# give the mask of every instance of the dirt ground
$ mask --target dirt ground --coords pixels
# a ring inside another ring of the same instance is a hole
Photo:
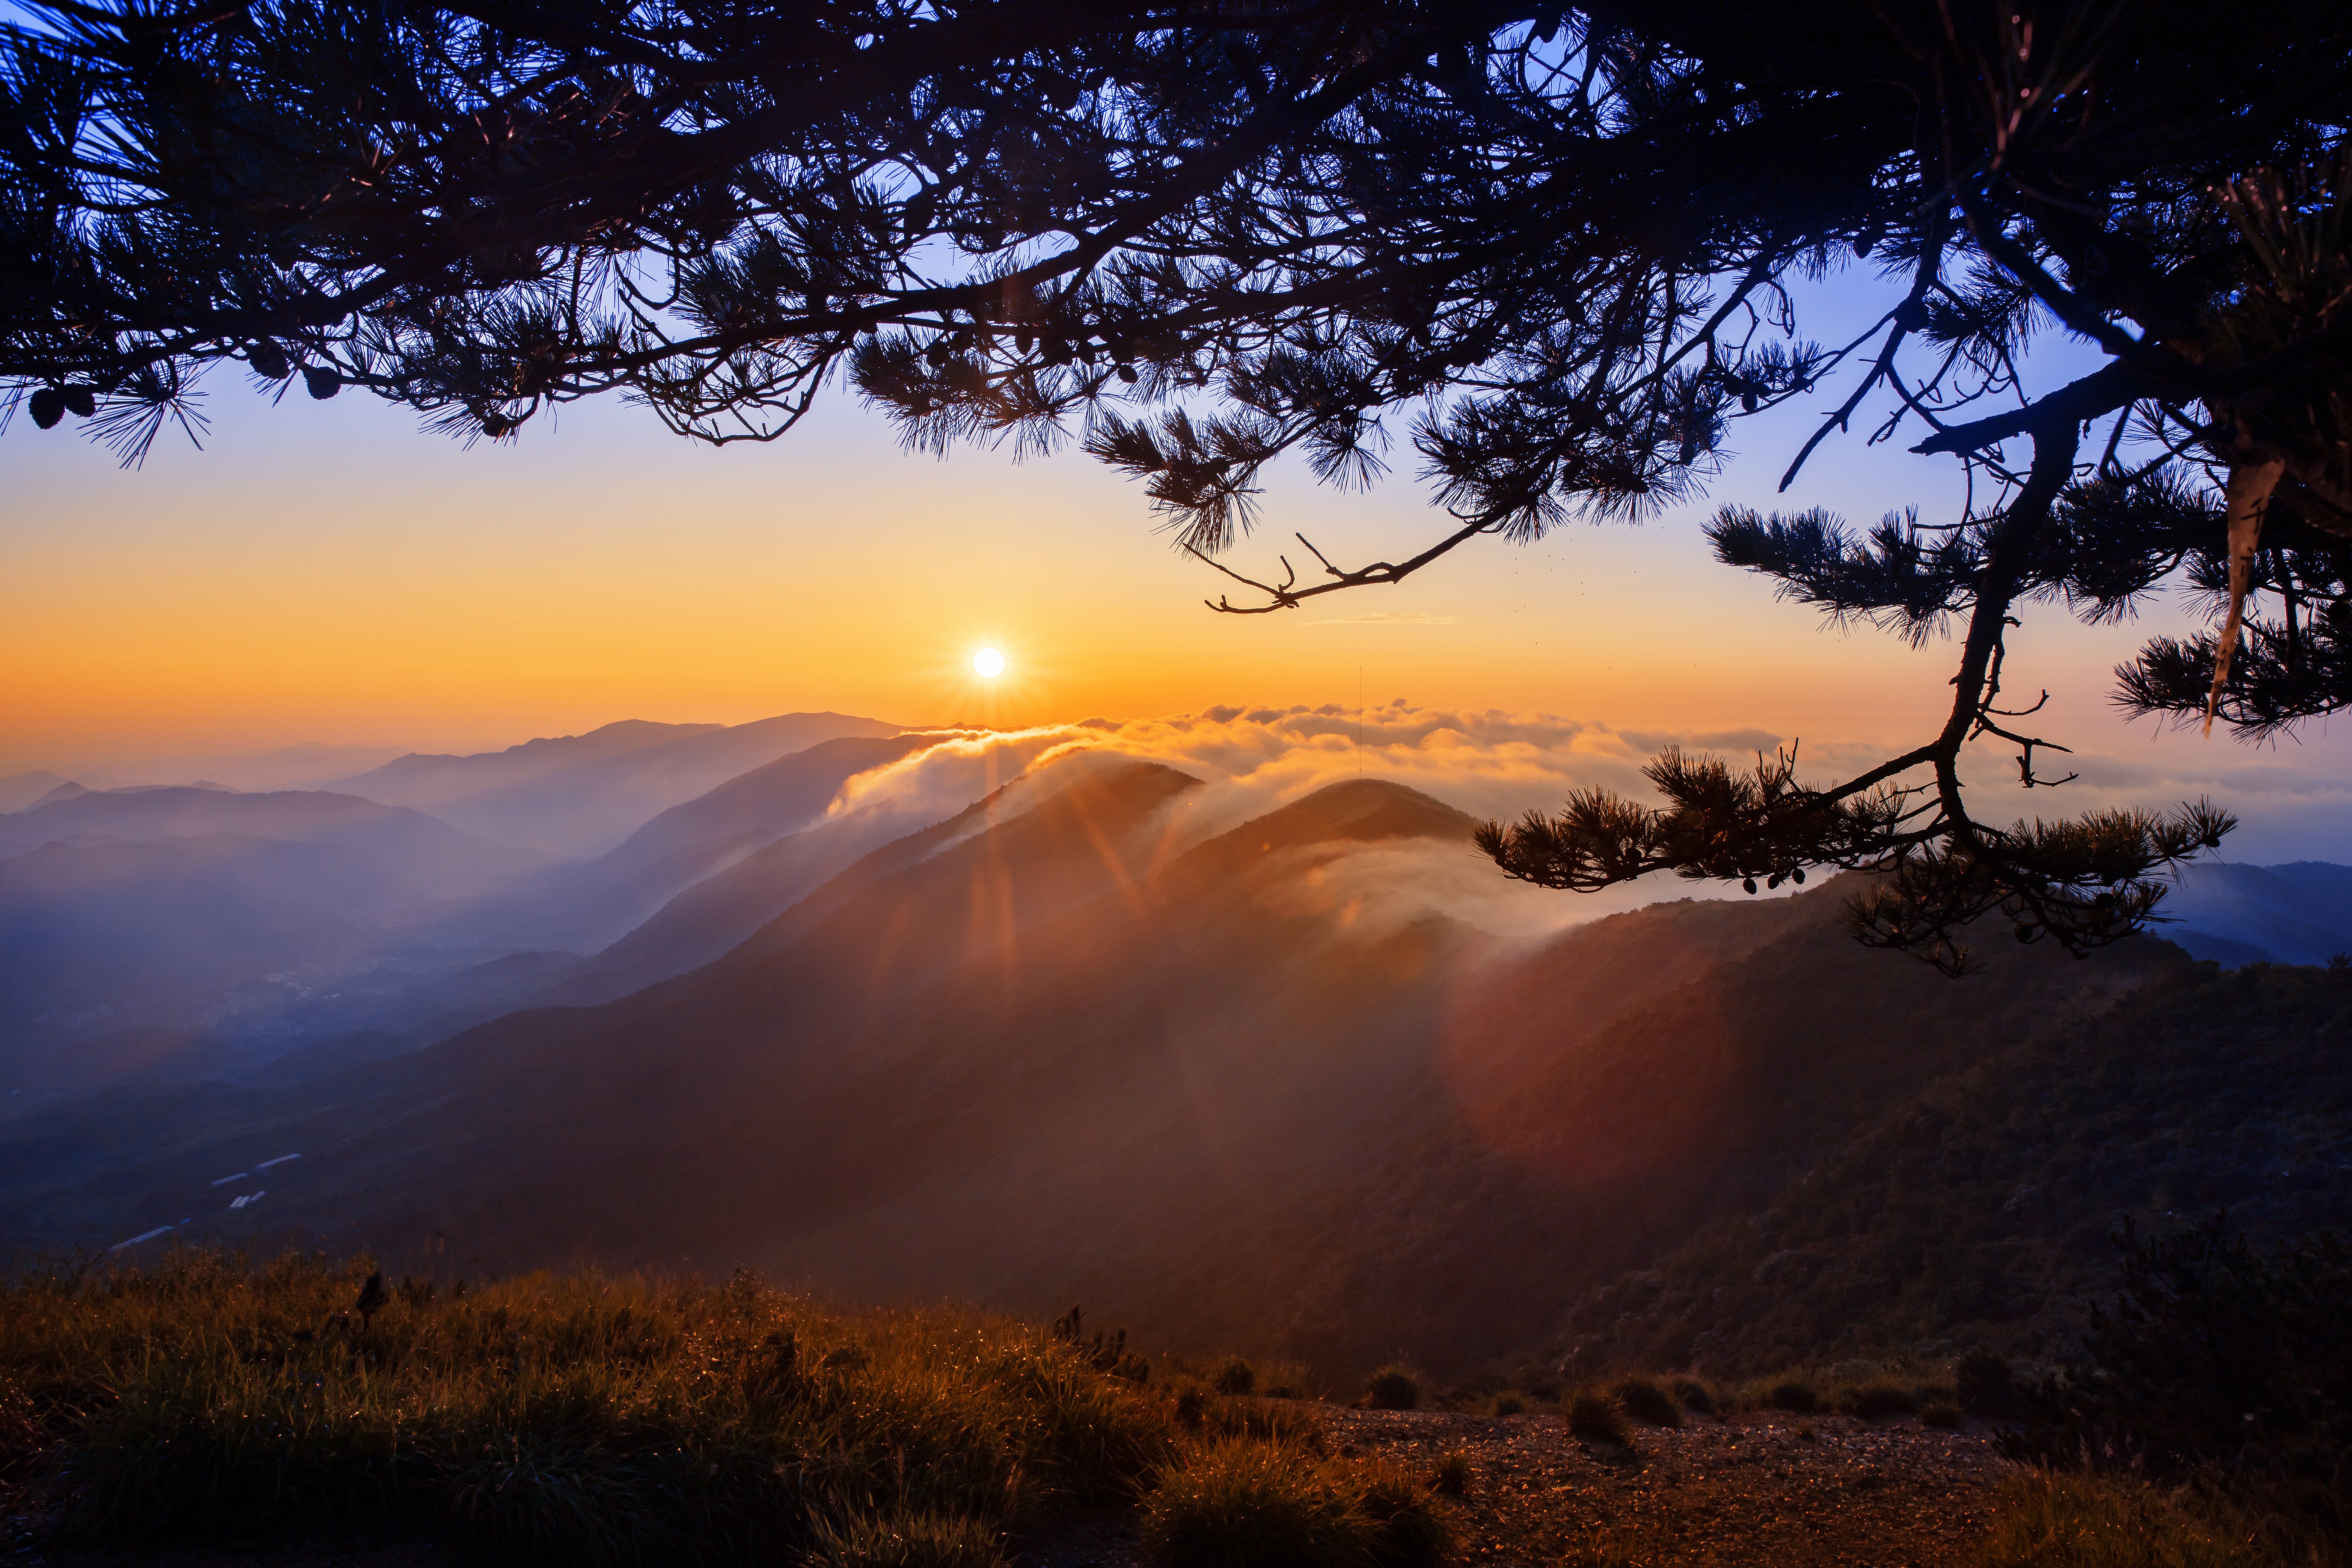
[[[1462,1453],[1471,1472],[1467,1492],[1453,1503],[1460,1563],[1587,1568],[1945,1568],[1963,1562],[1987,1525],[1989,1493],[2006,1467],[1987,1435],[1931,1430],[1910,1419],[1872,1423],[1834,1416],[1743,1415],[1724,1423],[1694,1419],[1678,1429],[1634,1428],[1630,1449],[1578,1440],[1555,1414],[1503,1418],[1327,1408],[1323,1413],[1337,1450],[1392,1459],[1415,1473],[1433,1474],[1447,1454]],[[1106,1520],[1029,1543],[1022,1561],[1037,1568],[1145,1568],[1129,1528]]]
[[[2006,1468],[1989,1436],[1932,1430],[1908,1419],[1874,1423],[1833,1416],[1744,1415],[1724,1423],[1693,1419],[1678,1429],[1634,1428],[1630,1450],[1575,1439],[1556,1415],[1491,1418],[1449,1415],[1334,1411],[1329,1421],[1334,1442],[1433,1471],[1443,1456],[1459,1450],[1468,1461],[1472,1482],[1456,1507],[1462,1562],[1475,1563],[1646,1563],[1817,1568],[1937,1568],[1962,1561],[1987,1525],[1989,1492]]]

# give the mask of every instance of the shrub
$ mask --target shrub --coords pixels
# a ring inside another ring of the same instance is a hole
[[[1713,1393],[1704,1383],[1693,1378],[1681,1378],[1671,1384],[1671,1392],[1677,1402],[1686,1410],[1703,1416],[1714,1416],[1719,1414],[1719,1405]]]
[[[2217,1220],[2171,1237],[2142,1241],[2127,1225],[2117,1239],[2125,1248],[2123,1290],[2112,1311],[2095,1309],[2078,1364],[2033,1391],[2030,1403],[2044,1424],[2011,1439],[2011,1451],[2066,1464],[2114,1453],[2128,1454],[2161,1480],[2223,1464],[2231,1490],[2342,1535],[2347,1530],[2344,1457],[2352,1447],[2352,1246],[2329,1231],[2260,1253]]]
[[[1674,1427],[1679,1426],[1680,1408],[1674,1397],[1655,1383],[1643,1378],[1629,1378],[1621,1382],[1614,1390],[1616,1404],[1628,1415],[1653,1426]]]
[[[2127,1477],[2102,1477],[2030,1470],[2008,1478],[1995,1494],[1991,1528],[1974,1553],[1974,1568],[2284,1568],[2285,1557],[2276,1543],[2245,1516],[2228,1507]]]
[[[1202,1449],[1160,1480],[1147,1500],[1141,1534],[1148,1551],[1170,1568],[1423,1568],[1442,1560],[1449,1542],[1445,1523],[1424,1491],[1386,1467],[1327,1462],[1279,1445],[1227,1439]]]
[[[1811,1414],[1819,1411],[1822,1403],[1817,1390],[1810,1384],[1800,1379],[1789,1378],[1775,1382],[1765,1389],[1762,1402],[1770,1408],[1799,1414]]]
[[[1466,1495],[1471,1479],[1471,1470],[1466,1456],[1458,1450],[1448,1454],[1440,1462],[1431,1480],[1431,1489],[1441,1496],[1458,1498]]]
[[[1964,1426],[1966,1417],[1964,1413],[1957,1404],[1942,1400],[1933,1400],[1922,1405],[1919,1415],[1924,1426],[1947,1430],[1958,1430]]]
[[[1837,1401],[1838,1408],[1846,1414],[1871,1420],[1916,1413],[1918,1402],[1912,1391],[1899,1384],[1883,1381],[1876,1381],[1842,1391]]]
[[[1494,1395],[1489,1403],[1489,1414],[1499,1418],[1525,1415],[1528,1407],[1526,1399],[1517,1392],[1506,1390]]]
[[[1372,1373],[1366,1384],[1366,1402],[1371,1409],[1410,1411],[1418,1408],[1422,1391],[1420,1381],[1411,1369],[1399,1364],[1390,1364]]]
[[[1630,1445],[1630,1437],[1622,1415],[1613,1402],[1596,1394],[1579,1393],[1568,1397],[1564,1413],[1570,1432],[1580,1437],[1613,1444],[1622,1447]]]
[[[1230,1356],[1217,1365],[1209,1376],[1210,1386],[1218,1394],[1228,1395],[1248,1395],[1256,1392],[1257,1373],[1250,1362],[1238,1356]]]

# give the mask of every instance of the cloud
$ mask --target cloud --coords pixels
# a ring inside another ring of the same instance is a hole
[[[1666,746],[1725,756],[1741,766],[1784,742],[1774,731],[1752,726],[1687,732],[1623,729],[1537,710],[1422,708],[1400,700],[1361,710],[1333,705],[1227,704],[1186,713],[1123,721],[1097,719],[1014,731],[945,731],[939,744],[850,782],[834,808],[914,826],[950,817],[989,792],[1010,784],[1001,809],[1016,812],[1076,773],[1121,756],[1165,763],[1203,782],[1172,802],[1158,826],[1165,858],[1335,783],[1361,776],[1406,784],[1481,819],[1557,808],[1571,791],[1598,786],[1649,801],[1656,796],[1641,769]],[[1970,748],[1963,767],[1981,817],[2063,816],[2113,805],[2160,808],[2206,794],[2246,815],[2250,827],[2230,842],[2233,859],[2352,858],[2352,792],[2330,746],[2281,752],[2181,744],[2068,758],[2084,779],[2058,792],[2018,790],[2009,752],[1984,742]],[[1358,850],[1325,877],[1333,895],[1400,920],[1433,909],[1499,934],[1526,937],[1661,900],[1740,896],[1737,888],[1659,876],[1597,896],[1559,893],[1507,882],[1477,855],[1455,845],[1404,844]],[[1865,740],[1808,742],[1801,753],[1800,777],[1821,784],[1851,776],[1885,760],[1889,748]]]

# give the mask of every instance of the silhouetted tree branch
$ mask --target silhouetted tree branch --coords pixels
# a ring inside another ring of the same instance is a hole
[[[2080,951],[2135,927],[2161,889],[2150,877],[2228,826],[2210,808],[1994,829],[1967,813],[1956,766],[1970,736],[2015,743],[2026,788],[2055,784],[1997,701],[2004,629],[2034,602],[2113,619],[2175,580],[2202,597],[2214,636],[2156,641],[2119,676],[2127,710],[2222,721],[2256,737],[2343,707],[2352,440],[2352,15],[2309,0],[2250,0],[2221,23],[2182,0],[1986,5],[1870,0],[1761,9],[1721,0],[468,0],[465,2],[42,0],[0,35],[0,384],[44,428],[71,416],[134,461],[167,422],[201,429],[201,378],[227,363],[270,390],[363,388],[465,439],[508,439],[563,401],[618,392],[698,440],[772,440],[840,384],[887,409],[916,447],[1001,442],[1040,452],[1068,437],[1140,480],[1177,545],[1253,591],[1211,607],[1252,615],[1412,574],[1478,535],[1533,541],[1567,520],[1634,520],[1692,498],[1722,467],[1731,421],[1811,396],[1831,405],[1781,481],[1853,425],[1966,468],[1970,502],[1941,521],[1898,510],[1864,534],[1824,512],[1717,514],[1715,550],[1833,617],[1918,639],[1960,633],[1954,706],[1933,740],[1841,785],[1807,789],[1772,763],[1740,787],[1689,760],[1659,759],[1664,808],[1585,801],[1493,840],[1511,874],[1580,887],[1661,868],[1750,880],[1828,864],[1886,871],[1863,934],[1961,967],[1958,927],[1990,909]],[[1219,561],[1254,524],[1266,467],[1295,456],[1331,484],[1372,483],[1404,434],[1451,524],[1408,560],[1249,574]],[[1828,346],[1803,335],[1797,283],[1865,265],[1886,276],[1894,303],[1869,331]],[[2097,348],[2109,363],[2056,386],[2036,382],[2032,342],[2053,332]]]

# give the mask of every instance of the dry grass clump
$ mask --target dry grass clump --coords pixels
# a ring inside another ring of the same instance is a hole
[[[1450,1542],[1445,1521],[1428,1490],[1384,1466],[1335,1461],[1277,1444],[1227,1438],[1205,1447],[1163,1478],[1146,1500],[1141,1535],[1149,1552],[1170,1568],[1423,1568],[1443,1561]]]
[[[1585,1439],[1610,1443],[1621,1447],[1629,1446],[1630,1436],[1623,1417],[1614,1401],[1600,1394],[1589,1391],[1579,1391],[1569,1395],[1563,1402],[1563,1414],[1571,1434]]]
[[[814,1547],[807,1560],[811,1568],[1010,1568],[1003,1532],[969,1517],[918,1511],[888,1517],[827,1521],[817,1528]]]
[[[1374,1372],[1366,1382],[1364,1400],[1367,1406],[1373,1409],[1411,1411],[1417,1408],[1422,1395],[1423,1380],[1413,1369],[1399,1363],[1391,1363]]]
[[[1834,1400],[1835,1407],[1842,1413],[1870,1420],[1916,1414],[1920,1406],[1919,1399],[1912,1389],[1890,1381],[1875,1380],[1839,1390]]]
[[[2011,1476],[1997,1493],[1993,1524],[1975,1554],[1976,1568],[2285,1568],[2286,1557],[2278,1543],[2254,1519],[2227,1506],[2131,1478],[2034,1469]]]
[[[1669,1387],[1673,1396],[1686,1411],[1697,1415],[1711,1417],[1718,1415],[1722,1407],[1714,1391],[1705,1383],[1690,1376],[1675,1379]]]
[[[1632,1377],[1621,1381],[1612,1391],[1615,1404],[1627,1415],[1648,1426],[1671,1428],[1679,1427],[1681,1409],[1674,1395],[1655,1383],[1646,1378]]]
[[[1239,1356],[1228,1356],[1213,1369],[1207,1381],[1211,1388],[1217,1394],[1227,1395],[1248,1395],[1257,1392],[1257,1372],[1250,1362]]]
[[[607,1568],[803,1561],[827,1568],[1004,1568],[1008,1535],[1046,1522],[1066,1505],[1148,1506],[1167,1542],[1217,1540],[1222,1562],[1426,1563],[1443,1554],[1446,1537],[1429,1491],[1381,1467],[1335,1460],[1314,1405],[1216,1393],[1194,1378],[1160,1389],[1129,1373],[1123,1344],[971,1312],[826,1312],[741,1274],[726,1285],[586,1273],[532,1275],[446,1296],[409,1281],[390,1289],[368,1268],[289,1255],[256,1270],[242,1258],[185,1254],[147,1269],[0,1282],[0,1468],[54,1492],[69,1535],[93,1545],[351,1524],[444,1534],[457,1545]],[[1302,1538],[1323,1556],[1287,1556]]]

